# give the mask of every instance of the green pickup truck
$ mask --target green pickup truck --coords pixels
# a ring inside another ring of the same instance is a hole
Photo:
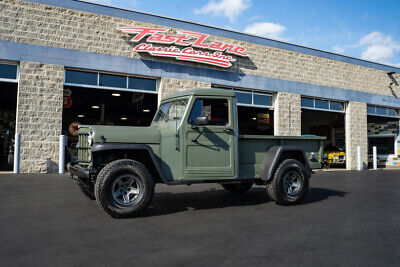
[[[229,192],[236,193],[243,193],[250,189],[253,184],[266,186],[269,197],[278,204],[287,205],[298,203],[304,199],[307,194],[312,168],[321,168],[324,138],[315,136],[298,136],[294,137],[258,135],[239,135],[239,128],[235,92],[223,89],[196,89],[175,94],[163,99],[150,127],[102,126],[81,126],[79,130],[78,153],[78,162],[69,164],[68,169],[72,177],[77,180],[82,192],[88,197],[95,200],[110,215],[117,218],[137,216],[152,202],[155,183],[162,183],[170,185],[204,183],[218,183]]]

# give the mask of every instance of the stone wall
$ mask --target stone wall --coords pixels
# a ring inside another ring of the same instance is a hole
[[[121,56],[149,59],[186,65],[208,67],[199,63],[184,62],[166,58],[155,58],[147,54],[132,53],[132,43],[127,42],[127,36],[115,30],[116,26],[130,26],[149,27],[158,26],[152,24],[61,8],[16,0],[1,0],[0,5],[0,40],[26,43]],[[398,85],[400,78],[399,74],[394,75],[398,84],[389,89],[391,78],[383,71],[284,50],[218,37],[210,36],[209,41],[223,41],[246,47],[250,58],[236,57],[237,62],[229,71],[308,83],[392,96],[395,95],[400,96],[400,89]],[[175,33],[177,28],[170,31]]]
[[[368,165],[368,150],[367,127],[367,108],[365,103],[355,102],[349,102],[346,110],[345,121],[346,152],[347,169],[352,170],[357,170],[357,146],[360,146],[361,150],[362,169],[367,169]]]
[[[163,98],[171,94],[183,91],[192,89],[205,88],[211,88],[211,84],[210,83],[200,82],[189,80],[178,79],[166,78],[161,78],[159,89],[159,97]]]
[[[63,81],[64,69],[62,66],[48,65],[30,62],[21,62],[20,67],[18,91],[16,132],[21,134],[20,169],[21,173],[37,173],[54,172],[58,170],[58,155],[59,137],[61,133],[62,121],[63,87]]]
[[[274,106],[274,135],[279,136],[301,136],[301,96],[297,94],[286,93],[278,92],[275,99]]]

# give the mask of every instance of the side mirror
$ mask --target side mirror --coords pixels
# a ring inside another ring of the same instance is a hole
[[[208,125],[209,123],[208,117],[204,116],[206,117],[197,117],[196,120],[196,124],[197,126],[201,126]]]

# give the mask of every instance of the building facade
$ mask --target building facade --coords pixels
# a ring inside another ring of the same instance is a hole
[[[357,146],[361,149],[362,168],[367,168],[372,146],[377,146],[381,166],[400,166],[399,110],[400,106],[400,68],[385,65],[215,27],[77,0],[0,0],[0,128],[1,138],[0,171],[9,168],[12,151],[12,138],[15,133],[21,133],[20,168],[23,173],[52,172],[58,171],[59,135],[68,135],[68,160],[73,160],[77,126],[81,124],[132,125],[145,126],[149,124],[162,97],[175,92],[196,88],[223,88],[237,92],[239,107],[239,126],[242,134],[304,135],[311,134],[327,136],[325,151],[344,150],[347,169],[357,169]]]

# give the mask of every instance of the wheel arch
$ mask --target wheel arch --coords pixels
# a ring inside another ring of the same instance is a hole
[[[306,170],[304,174],[308,177],[312,176],[311,175],[311,169],[309,163],[305,154],[301,147],[293,146],[273,146],[268,149],[263,161],[261,172],[261,179],[265,181],[270,180],[273,176],[275,171],[281,162],[287,159],[293,159],[297,160],[303,164]]]
[[[120,159],[130,159],[135,160],[143,164],[148,170],[152,176],[155,182],[166,182],[157,156],[149,145],[141,144],[128,144],[108,143],[103,144],[95,144],[92,146],[92,150],[94,162],[95,165],[100,166],[105,165],[113,161]]]

